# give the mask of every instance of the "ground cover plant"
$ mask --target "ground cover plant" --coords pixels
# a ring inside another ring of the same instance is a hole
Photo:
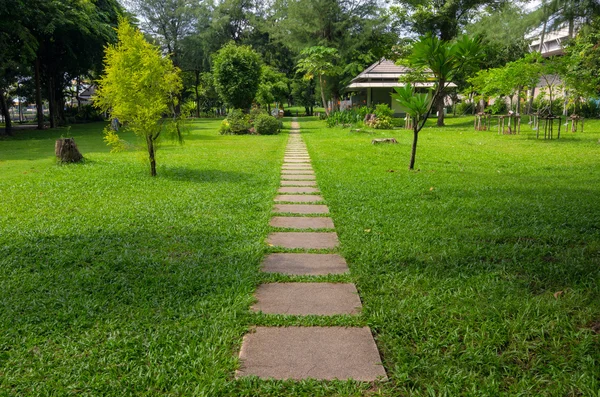
[[[143,150],[136,156],[131,153],[110,153],[102,138],[104,122],[53,131],[18,131],[15,138],[0,141],[0,190],[3,204],[0,231],[0,395],[224,395],[236,367],[235,350],[247,328],[246,316],[259,275],[258,268],[263,252],[273,198],[276,193],[286,136],[218,136],[219,120],[202,120],[191,123],[184,146],[164,144],[158,152],[158,177],[149,178]],[[54,140],[62,135],[73,136],[86,159],[85,164],[60,166],[54,162]],[[135,143],[132,134],[123,137]]]
[[[370,145],[371,136],[325,126],[324,122],[303,117],[301,125],[326,203],[330,208],[352,274],[321,277],[323,281],[356,283],[364,304],[363,314],[357,317],[271,316],[248,313],[255,287],[262,282],[313,281],[305,277],[259,273],[259,262],[268,248],[265,243],[272,202],[277,189],[286,136],[219,136],[219,120],[196,120],[190,125],[185,146],[165,145],[159,150],[158,177],[148,178],[144,152],[110,154],[102,139],[103,124],[81,125],[57,131],[19,131],[17,137],[0,141],[0,189],[4,208],[0,228],[0,395],[86,394],[91,395],[307,396],[412,395],[591,395],[598,389],[600,300],[598,266],[600,259],[599,217],[594,200],[598,193],[598,133],[567,134],[559,141],[534,140],[534,135],[506,136],[472,131],[472,118],[446,120],[452,126],[442,129],[425,127],[421,134],[419,171],[406,171],[405,159],[410,150],[411,130],[376,132],[397,138],[399,145]],[[348,382],[234,380],[241,338],[252,325],[369,325],[375,333],[390,382],[371,385]],[[85,164],[58,166],[53,157],[54,138],[73,136],[86,159]],[[589,122],[586,131],[598,131],[597,124]]]
[[[301,125],[322,192],[332,214],[341,243],[341,251],[348,262],[362,300],[364,318],[375,333],[390,381],[381,393],[392,396],[405,395],[596,395],[600,387],[600,213],[596,202],[600,191],[600,168],[597,161],[600,125],[597,121],[586,124],[586,133],[564,133],[560,140],[535,139],[535,132],[525,127],[522,135],[497,135],[495,131],[473,132],[472,118],[447,119],[448,128],[432,128],[430,122],[421,132],[420,160],[416,171],[406,170],[405,160],[410,152],[411,130],[380,131],[381,136],[397,138],[399,145],[370,145],[372,137],[339,128],[326,128],[323,121],[303,121]]]

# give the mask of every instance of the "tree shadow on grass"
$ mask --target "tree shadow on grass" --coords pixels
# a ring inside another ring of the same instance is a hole
[[[221,183],[240,182],[252,178],[252,174],[232,171],[228,171],[213,169],[199,169],[184,167],[169,167],[158,171],[158,177],[171,180],[192,182],[197,183],[204,182]]]

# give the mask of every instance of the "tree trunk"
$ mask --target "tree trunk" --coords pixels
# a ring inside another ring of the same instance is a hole
[[[12,123],[9,110],[8,103],[6,100],[6,98],[3,90],[0,90],[0,111],[4,117],[5,122],[5,126],[4,131],[1,135],[13,136],[12,135]]]
[[[49,110],[50,128],[54,128],[57,126],[56,123],[56,110],[54,92],[54,85],[53,78],[49,76],[48,81],[48,94]]]
[[[198,88],[199,82],[200,71],[196,70],[195,73],[195,85],[196,105],[196,117],[200,118],[200,101]]]
[[[55,152],[56,156],[61,162],[66,163],[70,163],[79,162],[84,159],[79,151],[75,142],[73,138],[61,138],[56,141],[55,146]]]
[[[148,135],[147,138],[147,147],[149,156],[151,171],[151,176],[154,177],[157,175],[156,170],[155,154],[154,141],[152,135]]]
[[[414,170],[414,166],[416,157],[417,143],[418,139],[419,127],[419,123],[415,120],[413,120],[413,139],[411,155],[409,167],[409,170]]]
[[[518,90],[517,91],[517,98],[516,113],[520,114],[521,112],[521,104],[520,100],[521,96],[522,87],[519,86]]]
[[[437,126],[442,128],[445,124],[444,123],[444,95],[440,95],[436,106],[438,114],[437,119]]]
[[[41,87],[40,64],[40,60],[37,56],[35,63],[35,74],[34,78],[35,78],[36,102],[37,126],[37,130],[44,130],[44,122],[43,107],[41,91]]]
[[[322,79],[322,75],[319,76],[319,81],[320,85],[321,93],[322,100],[326,115],[329,116],[329,112],[326,101],[324,91],[324,87]]]

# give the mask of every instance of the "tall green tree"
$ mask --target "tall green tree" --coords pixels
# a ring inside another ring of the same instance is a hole
[[[339,58],[338,51],[334,48],[319,46],[314,46],[304,50],[300,53],[301,58],[297,65],[297,68],[299,72],[304,74],[305,79],[311,80],[317,77],[318,79],[322,102],[324,108],[327,115],[329,115],[330,111],[328,107],[325,92],[326,76],[335,77],[339,70],[339,69],[335,64],[336,60]]]
[[[218,51],[213,58],[213,73],[216,89],[219,95],[227,105],[236,108],[248,110],[257,93],[261,77],[261,60],[259,55],[250,46],[240,46],[231,41]]]
[[[107,47],[105,57],[105,74],[101,77],[93,104],[100,109],[108,112],[145,141],[149,157],[151,176],[156,176],[156,150],[159,139],[165,131],[173,131],[181,142],[180,128],[165,129],[164,114],[174,114],[174,101],[182,87],[178,68],[174,66],[171,60],[162,56],[160,49],[145,41],[143,34],[130,25],[126,20],[121,20],[118,29],[118,43]],[[119,144],[119,139],[114,131],[106,130],[106,139],[109,144]]]

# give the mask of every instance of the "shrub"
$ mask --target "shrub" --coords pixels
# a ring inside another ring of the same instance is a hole
[[[393,116],[393,110],[386,104],[377,104],[375,108],[374,112],[377,117],[378,118],[382,118],[386,117],[391,119]]]
[[[508,111],[508,107],[505,98],[500,97],[495,99],[495,103],[488,107],[488,110],[493,114],[506,114]]]
[[[260,115],[268,115],[268,111],[262,108],[255,107],[251,109],[249,115],[249,120],[250,124],[253,124],[255,119]]]
[[[371,128],[380,129],[393,129],[392,119],[393,118],[385,116],[381,116],[383,117],[376,117],[364,123]]]
[[[226,119],[222,122],[219,130],[220,134],[232,134],[237,135],[248,134],[252,126],[249,120],[250,119],[249,115],[244,114],[241,109],[232,109],[229,113]]]
[[[254,128],[256,133],[260,135],[272,135],[280,133],[281,123],[279,120],[274,117],[270,116],[266,114],[261,114],[256,117],[254,124]]]
[[[471,115],[473,112],[473,108],[474,104],[469,102],[459,102],[456,107],[456,111],[458,115]]]
[[[585,118],[596,118],[600,116],[600,108],[598,100],[591,99],[584,102],[577,106],[577,109],[575,113]]]

